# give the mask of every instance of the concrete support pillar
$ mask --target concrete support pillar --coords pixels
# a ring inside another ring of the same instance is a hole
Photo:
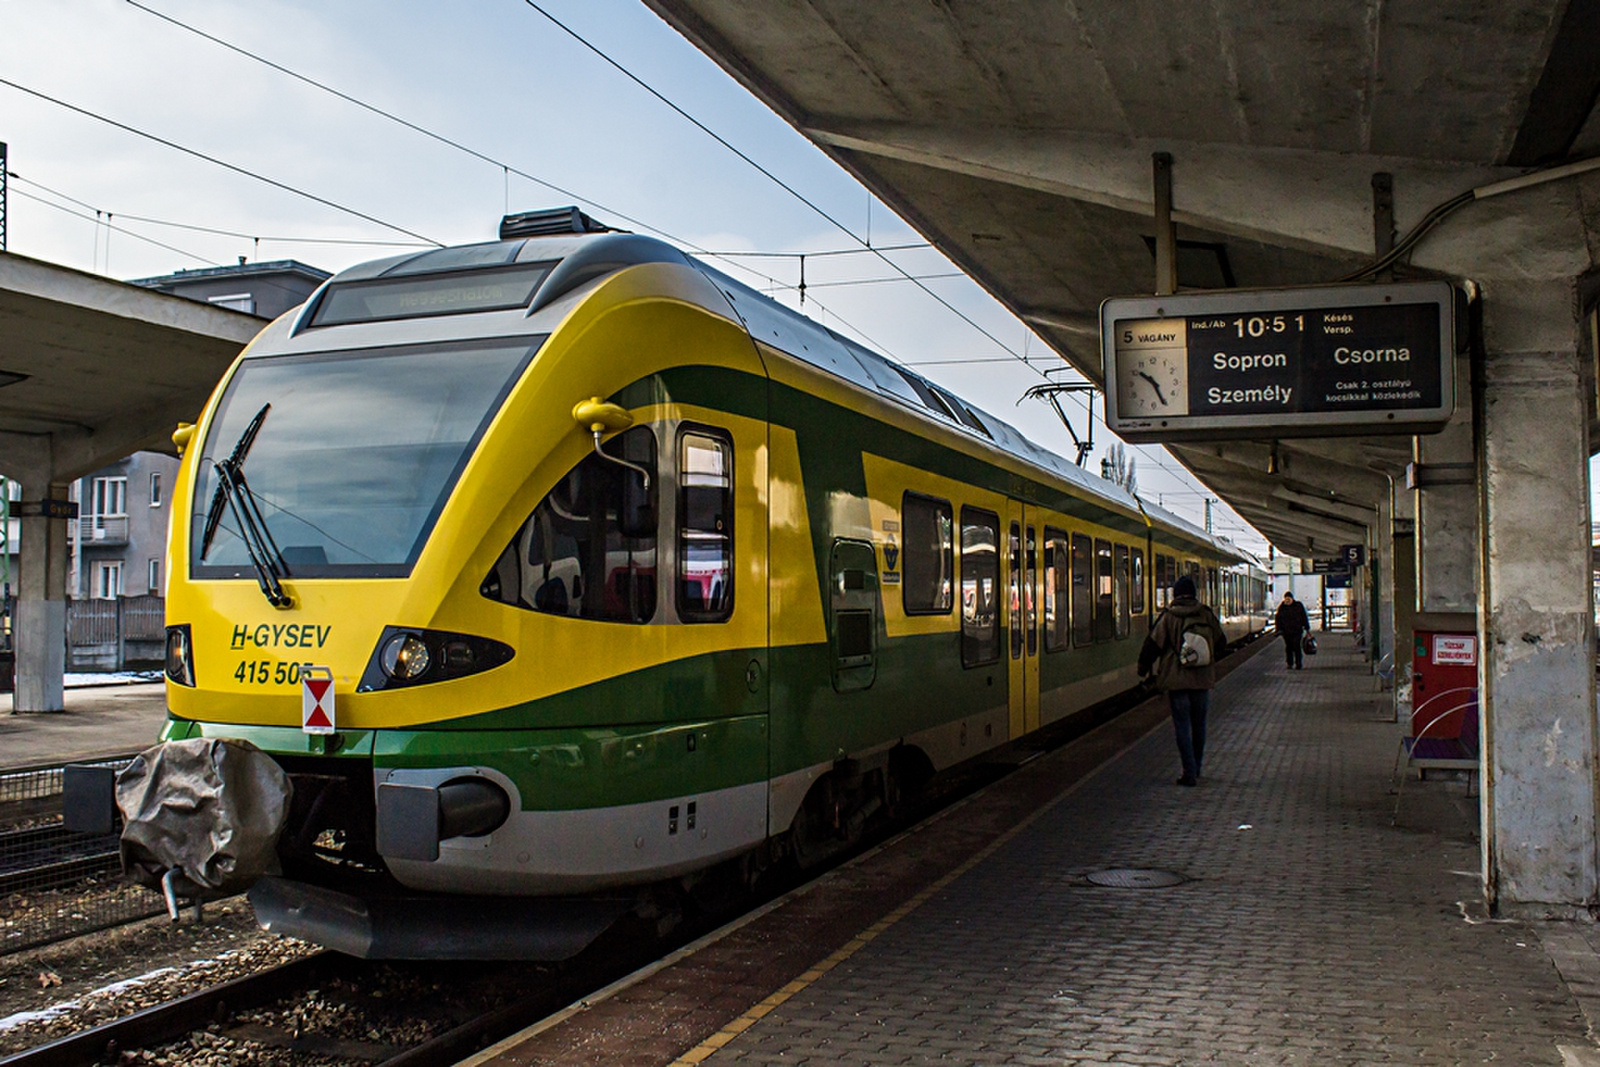
[[[1392,493],[1379,500],[1377,524],[1368,530],[1368,559],[1377,563],[1374,604],[1374,622],[1371,634],[1371,657],[1375,670],[1381,671],[1386,656],[1392,661],[1395,648],[1394,637],[1394,571],[1395,545],[1392,537],[1394,505]]]
[[[1478,454],[1482,539],[1479,679],[1485,768],[1482,808],[1486,895],[1501,914],[1563,916],[1589,913],[1597,903],[1597,761],[1590,562],[1587,425],[1592,404],[1578,354],[1570,288],[1564,285],[1510,285],[1486,288]]]
[[[16,681],[13,706],[14,712],[57,712],[63,710],[63,679],[66,657],[66,605],[65,588],[68,553],[66,520],[26,514],[21,518],[18,588],[15,619]],[[65,499],[66,486],[49,482],[47,474],[35,473],[22,476],[23,507],[47,499]]]
[[[1413,620],[1417,601],[1416,543],[1415,532],[1415,495],[1398,486],[1392,493],[1393,506],[1390,587],[1393,593],[1394,704],[1397,721],[1409,721],[1412,704],[1412,661],[1414,642]]]
[[[1473,612],[1477,609],[1478,492],[1474,484],[1463,484],[1439,485],[1415,492],[1417,601],[1416,610],[1436,613]],[[1458,414],[1441,433],[1414,438],[1414,460],[1420,465],[1460,465],[1464,472],[1474,463],[1474,445],[1470,361],[1463,359],[1457,361]]]

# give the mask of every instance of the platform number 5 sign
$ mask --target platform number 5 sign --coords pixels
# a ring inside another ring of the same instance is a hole
[[[332,734],[336,732],[335,697],[331,668],[308,665],[301,667],[302,695],[302,730],[308,734]]]

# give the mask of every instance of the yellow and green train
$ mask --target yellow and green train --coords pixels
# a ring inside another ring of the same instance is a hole
[[[1139,642],[1179,572],[1193,573],[1236,639],[1265,626],[1265,576],[1231,546],[1051,454],[961,399],[654,239],[597,229],[576,210],[508,217],[498,241],[400,256],[346,270],[260,334],[229,371],[185,442],[170,543],[167,740],[222,737],[252,741],[289,773],[295,797],[279,846],[285,876],[259,885],[255,903],[271,926],[370,955],[537,954],[507,929],[563,916],[744,857],[826,855],[929,776],[1133,687]],[[305,679],[332,679],[331,732],[309,722]],[[414,934],[422,916],[458,926],[452,936]]]

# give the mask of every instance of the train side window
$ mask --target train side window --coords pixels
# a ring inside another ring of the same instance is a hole
[[[1131,629],[1130,551],[1127,545],[1117,544],[1115,548],[1115,635],[1117,639],[1123,639],[1129,636]]]
[[[1168,593],[1167,588],[1166,573],[1168,558],[1165,554],[1158,553],[1154,556],[1153,565],[1153,602],[1155,609],[1160,610],[1166,607]]]
[[[1094,545],[1095,553],[1095,585],[1094,640],[1100,642],[1111,640],[1115,631],[1115,620],[1113,554],[1111,541],[1096,538]]]
[[[1026,528],[1024,541],[1025,565],[1023,592],[1023,602],[1026,636],[1026,652],[1029,657],[1037,656],[1039,644],[1038,627],[1038,546],[1036,528],[1030,524]]]
[[[647,623],[654,617],[656,605],[657,539],[654,497],[656,454],[655,438],[647,427],[636,427],[605,442],[605,453],[651,472],[649,491],[639,473],[590,453],[546,494],[503,552],[481,586],[482,595],[493,600],[542,613],[618,622]]]
[[[678,564],[677,604],[679,617],[686,622],[724,621],[731,616],[733,598],[732,445],[725,436],[702,430],[685,430],[679,440]]]
[[[1009,539],[1008,612],[1008,624],[1011,658],[1016,660],[1022,656],[1024,634],[1022,582],[1023,561],[1022,554],[1021,531],[1018,523],[1012,522],[1010,526]]]
[[[1094,614],[1093,549],[1091,539],[1084,535],[1073,534],[1071,552],[1072,571],[1071,576],[1072,598],[1071,607],[1073,644],[1079,647],[1094,643]]]
[[[1145,553],[1143,549],[1133,548],[1131,554],[1131,586],[1132,592],[1131,611],[1134,616],[1145,614],[1146,609],[1146,588]]]
[[[902,510],[903,534],[902,597],[906,615],[949,614],[953,603],[953,513],[949,502],[906,492],[903,497]]]
[[[1044,593],[1044,642],[1047,653],[1068,648],[1070,635],[1069,588],[1071,569],[1069,541],[1065,533],[1053,527],[1046,527],[1044,549],[1045,574]]]
[[[999,518],[993,513],[965,507],[961,511],[962,661],[964,668],[994,663],[1000,658],[999,625]]]

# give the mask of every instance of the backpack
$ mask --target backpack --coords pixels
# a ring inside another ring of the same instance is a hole
[[[1206,633],[1209,628],[1203,615],[1186,621],[1180,632],[1180,641],[1177,651],[1177,661],[1180,666],[1186,668],[1198,668],[1210,666],[1213,662],[1213,652],[1210,641]]]

